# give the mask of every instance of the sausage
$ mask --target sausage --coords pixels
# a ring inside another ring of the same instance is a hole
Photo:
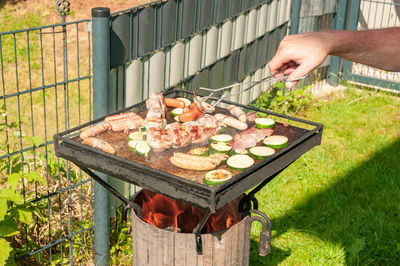
[[[185,111],[179,115],[179,121],[183,122],[187,122],[192,121],[200,117],[203,113],[196,103],[192,103],[189,108],[189,110],[185,112]]]
[[[82,144],[84,144],[92,147],[103,151],[111,154],[115,154],[116,152],[114,148],[108,143],[100,139],[92,137],[88,137],[82,141]]]
[[[111,129],[114,131],[126,131],[140,127],[144,121],[143,118],[136,114],[132,112],[127,112],[129,113],[123,113],[106,117],[105,120],[107,122],[111,125]]]
[[[172,98],[164,98],[166,106],[169,107],[180,108],[184,108],[185,106],[185,105],[184,101],[178,99]]]
[[[95,136],[110,129],[111,127],[111,125],[107,122],[103,122],[93,126],[95,127],[88,128],[82,132],[81,131],[80,138],[82,139],[86,139],[86,138]]]
[[[240,107],[233,105],[228,105],[227,108],[231,114],[237,118],[240,122],[246,123],[247,119],[246,115]]]
[[[217,158],[211,157],[207,157],[176,152],[170,159],[170,162],[174,165],[180,168],[191,170],[203,171],[204,170],[211,170],[216,168],[221,162],[221,160]]]
[[[231,127],[235,128],[239,130],[243,130],[247,129],[248,126],[247,123],[242,122],[235,118],[228,116],[227,116],[223,114],[219,113],[215,115],[215,116],[219,122]]]

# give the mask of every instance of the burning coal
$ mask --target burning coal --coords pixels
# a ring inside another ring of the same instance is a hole
[[[192,233],[195,227],[197,226],[204,214],[204,211],[198,208],[177,200],[144,189],[135,199],[135,202],[141,206],[143,215],[142,220],[149,224],[162,229],[169,227],[173,227],[175,232],[179,230],[183,233]],[[227,229],[237,223],[241,220],[241,216],[238,212],[239,199],[235,199],[221,208],[215,213],[210,216],[203,228],[201,233],[209,233]]]

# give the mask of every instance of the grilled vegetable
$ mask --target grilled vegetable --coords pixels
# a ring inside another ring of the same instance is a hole
[[[148,157],[148,155],[151,149],[149,145],[146,140],[142,140],[138,142],[135,147],[135,152],[140,155],[143,156]]]
[[[232,136],[225,134],[220,134],[218,135],[212,136],[210,140],[212,142],[223,142],[228,143],[226,142],[231,142],[233,138]]]
[[[208,156],[208,147],[197,147],[199,148],[195,148],[188,151],[188,154],[195,155],[204,156]]]
[[[250,154],[253,158],[257,159],[262,160],[269,156],[273,155],[275,152],[276,151],[272,148],[264,146],[257,146],[249,149]]]
[[[272,148],[277,148],[275,149],[286,147],[288,144],[288,138],[284,136],[277,135],[273,135],[268,137],[263,140],[264,145],[265,145]]]
[[[140,131],[136,131],[131,133],[128,135],[128,141],[137,140],[141,140],[143,139],[143,135]]]
[[[228,171],[223,169],[216,169],[218,170],[213,170],[206,173],[203,180],[204,183],[210,185],[218,185],[223,183],[228,180],[232,178],[232,174]]]
[[[170,162],[174,165],[180,168],[191,170],[199,170],[197,171],[211,170],[217,167],[221,162],[221,160],[217,158],[215,158],[211,156],[207,157],[187,154],[185,153],[181,153],[177,152],[170,158]]]
[[[231,127],[235,128],[239,130],[243,130],[247,129],[248,125],[245,123],[240,121],[235,118],[228,116],[227,116],[223,114],[219,113],[215,115],[215,116],[219,122]]]
[[[235,155],[239,154],[246,155],[248,154],[248,152],[245,148],[244,150],[233,150],[231,151],[231,155]]]
[[[179,99],[171,98],[164,98],[165,103],[167,107],[169,107],[184,108],[185,106],[185,102]]]
[[[210,155],[211,158],[215,158],[221,160],[221,162],[226,162],[226,161],[229,157],[229,155],[224,153],[214,153]]]
[[[234,155],[230,157],[229,157],[226,163],[227,163],[228,167],[229,167],[235,170],[244,170],[254,165],[254,159],[247,155]]]
[[[114,148],[108,143],[100,139],[92,137],[87,137],[89,138],[85,138],[81,143],[92,147],[103,151],[111,154],[115,154],[116,152]]]
[[[246,123],[247,119],[246,115],[240,107],[233,105],[228,105],[227,108],[231,114],[237,118],[240,122]]]
[[[254,122],[255,122],[257,128],[261,129],[264,128],[273,128],[275,125],[275,121],[269,118],[256,118]]]
[[[183,108],[176,108],[172,110],[171,113],[172,116],[179,116],[182,112],[183,114]]]
[[[147,131],[146,127],[139,127],[139,131],[141,132],[143,136],[146,136],[147,135]]]
[[[232,148],[232,147],[229,143],[221,142],[214,142],[210,144],[210,148],[209,150],[211,154],[214,153],[222,153],[229,154],[229,153]]]
[[[128,141],[128,145],[130,150],[134,152],[136,152],[136,147],[137,143],[141,141],[140,139],[136,139]]]
[[[177,100],[180,100],[184,102],[185,103],[185,107],[189,107],[191,105],[191,101],[189,99],[185,98],[177,98]]]

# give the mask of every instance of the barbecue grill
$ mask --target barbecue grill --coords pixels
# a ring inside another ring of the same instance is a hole
[[[185,202],[205,210],[204,218],[200,222],[194,232],[199,232],[209,216],[224,205],[253,188],[241,201],[239,208],[246,215],[251,208],[258,209],[258,204],[254,194],[303,154],[315,146],[320,144],[323,128],[322,124],[312,122],[297,118],[258,109],[251,106],[247,106],[223,100],[220,104],[231,104],[241,107],[245,112],[254,111],[264,113],[278,121],[284,121],[289,124],[277,122],[273,133],[284,135],[289,138],[289,144],[284,148],[280,149],[273,155],[259,161],[248,169],[238,173],[225,183],[215,186],[209,186],[196,179],[192,179],[188,176],[173,173],[167,168],[153,167],[152,163],[146,162],[135,157],[114,155],[102,151],[80,143],[79,134],[81,130],[104,120],[104,117],[92,121],[58,134],[54,135],[55,151],[57,156],[67,159],[74,163],[98,182],[114,195],[125,202],[127,208],[134,208],[140,217],[140,209],[105,182],[90,169],[104,173],[127,182],[166,196]],[[193,100],[193,93],[176,89],[163,93],[169,97],[185,97]],[[140,113],[145,111],[146,107],[144,101],[115,113],[116,114],[129,111]],[[227,112],[222,107],[216,107],[219,112]],[[217,102],[219,98],[209,98],[210,101]],[[124,148],[128,150],[125,138]]]

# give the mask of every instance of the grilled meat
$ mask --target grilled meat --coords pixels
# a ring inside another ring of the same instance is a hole
[[[272,135],[273,131],[272,129],[267,128],[259,129],[254,126],[240,133],[235,135],[232,142],[232,149],[237,150],[244,150],[248,148],[256,146],[258,142],[265,138],[267,136],[268,136]]]
[[[143,124],[147,129],[152,128],[158,128],[160,129],[165,128],[166,124],[165,114],[166,108],[164,98],[162,94],[160,93],[152,93],[149,98],[149,99],[146,100],[146,106],[148,111],[146,117],[146,118]]]

